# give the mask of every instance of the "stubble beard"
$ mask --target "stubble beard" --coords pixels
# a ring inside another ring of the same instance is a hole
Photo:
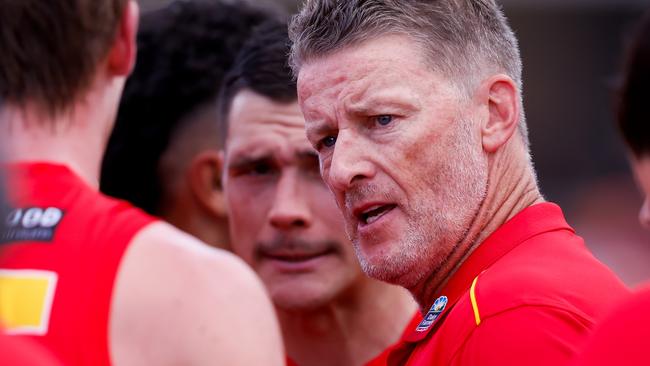
[[[415,287],[442,269],[449,267],[449,261],[457,247],[465,237],[486,195],[487,187],[487,163],[481,149],[472,144],[471,126],[470,122],[461,122],[445,149],[454,152],[446,156],[454,156],[458,158],[440,162],[429,184],[430,189],[420,196],[413,206],[399,206],[406,218],[407,228],[403,233],[395,233],[395,242],[386,244],[387,252],[372,259],[363,254],[358,238],[351,238],[362,269],[370,277],[410,289]]]

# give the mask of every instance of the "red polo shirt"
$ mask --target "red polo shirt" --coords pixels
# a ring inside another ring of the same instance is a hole
[[[627,366],[645,366],[650,364],[650,306],[650,285],[647,286],[629,299],[615,307],[597,327],[574,366],[606,366],[623,364]]]
[[[430,300],[436,303],[425,316],[425,320],[403,337],[402,341],[388,356],[387,365],[499,365],[562,365],[567,363],[581,346],[593,327],[595,319],[614,301],[629,293],[623,283],[606,267],[592,256],[584,245],[583,241],[566,222],[559,207],[551,203],[541,203],[525,209],[495,231],[467,259],[444,288]]]

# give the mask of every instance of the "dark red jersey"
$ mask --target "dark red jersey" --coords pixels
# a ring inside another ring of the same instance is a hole
[[[2,222],[5,226],[0,242],[0,316],[7,333],[29,337],[49,350],[66,365],[110,365],[108,330],[111,296],[118,267],[126,249],[136,233],[155,220],[127,203],[106,197],[87,184],[66,166],[44,163],[15,164],[8,168],[9,205]]]

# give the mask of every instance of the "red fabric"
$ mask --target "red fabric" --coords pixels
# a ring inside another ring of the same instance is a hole
[[[43,335],[29,335],[29,337],[42,344],[67,365],[110,365],[108,338],[109,311],[115,277],[123,254],[134,235],[146,225],[155,220],[125,202],[108,198],[89,186],[65,166],[43,163],[12,165],[8,170],[10,202],[13,208],[55,207],[65,212],[52,241],[18,241],[3,245],[0,268],[40,270],[55,272],[58,278],[54,294],[47,333]]]
[[[646,287],[627,300],[615,307],[597,327],[584,349],[575,362],[575,366],[625,365],[630,366],[646,366],[650,364],[650,355],[649,351],[650,343],[650,285],[646,285]]]
[[[402,341],[388,356],[387,365],[499,365],[566,365],[583,343],[592,328],[596,318],[615,300],[629,294],[628,290],[612,272],[590,254],[583,242],[566,223],[559,206],[549,203],[542,203],[525,209],[497,230],[477,248],[459,269],[443,290],[431,299],[431,303],[440,296],[447,296],[448,304],[427,331],[418,332],[414,329],[403,337]],[[481,323],[477,325],[469,290],[473,281],[478,275],[475,292]]]
[[[29,340],[5,335],[0,332],[0,365],[23,366],[59,366],[63,365],[58,361],[44,349]]]

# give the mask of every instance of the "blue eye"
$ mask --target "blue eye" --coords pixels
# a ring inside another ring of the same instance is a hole
[[[323,145],[326,147],[333,147],[336,141],[336,137],[332,136],[327,136],[321,140],[322,145]]]
[[[389,115],[381,115],[376,117],[375,116],[376,122],[380,125],[385,126],[389,124],[393,121],[393,116]]]

